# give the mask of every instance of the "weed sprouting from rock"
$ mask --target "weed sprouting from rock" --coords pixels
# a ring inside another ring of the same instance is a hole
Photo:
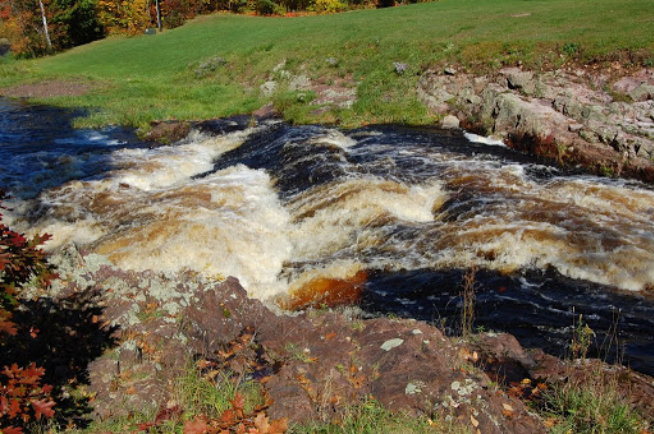
[[[473,265],[463,277],[461,294],[462,300],[462,310],[461,317],[462,335],[464,339],[468,339],[473,333],[473,327],[475,315],[474,311],[475,307],[476,290],[478,289],[478,284],[475,277],[477,269]]]

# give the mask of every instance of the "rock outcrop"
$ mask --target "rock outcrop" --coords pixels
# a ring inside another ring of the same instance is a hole
[[[463,73],[428,71],[420,78],[417,91],[420,99],[432,110],[441,115],[456,115],[465,127],[481,133],[500,137],[514,147],[568,164],[581,164],[605,175],[626,176],[654,182],[654,70],[644,69],[615,81],[608,76],[581,70],[548,72],[539,75],[516,68],[504,68],[494,75],[476,76]]]
[[[177,378],[188,369],[189,361],[200,358],[213,361],[240,378],[262,378],[261,371],[265,371],[265,388],[274,401],[267,411],[271,418],[287,417],[292,422],[338,419],[347,407],[372,397],[387,408],[412,414],[454,419],[484,433],[537,433],[546,431],[540,419],[529,411],[521,400],[504,392],[498,384],[500,378],[511,380],[510,371],[518,378],[544,378],[565,381],[565,364],[554,357],[524,350],[511,335],[483,334],[471,343],[449,339],[433,326],[413,320],[362,319],[354,308],[338,313],[330,310],[308,311],[293,315],[276,313],[260,301],[249,298],[236,279],[229,278],[222,282],[207,281],[192,273],[168,275],[120,270],[99,255],[82,256],[72,245],[55,256],[63,279],[54,283],[49,295],[54,301],[67,299],[73,294],[94,294],[93,304],[102,310],[93,321],[112,334],[114,345],[88,365],[88,394],[94,396],[94,417],[103,419],[127,415],[131,409],[155,409],[174,399]],[[625,387],[639,392],[637,406],[651,412],[654,392],[651,380],[620,367],[630,381]]]

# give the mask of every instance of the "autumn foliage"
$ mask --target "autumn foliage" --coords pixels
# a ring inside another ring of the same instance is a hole
[[[12,321],[12,313],[20,303],[18,295],[21,289],[28,284],[47,286],[55,275],[50,265],[46,262],[44,252],[38,247],[49,238],[47,235],[30,239],[12,230],[2,223],[2,214],[0,214],[0,349],[6,345],[6,337],[16,335],[21,326]],[[49,397],[53,387],[40,383],[45,371],[33,363],[26,367],[20,367],[16,364],[5,366],[0,372],[0,429],[3,434],[22,433],[22,427],[43,417],[48,418],[54,415],[53,407],[56,403]],[[1,201],[6,198],[5,192],[0,191],[0,209],[2,209]]]

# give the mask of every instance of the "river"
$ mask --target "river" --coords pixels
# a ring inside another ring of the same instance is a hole
[[[348,131],[318,126],[294,126],[271,120],[251,128],[247,116],[204,123],[185,140],[172,146],[150,148],[127,129],[75,130],[69,126],[77,112],[0,100],[0,185],[14,194],[6,218],[12,227],[29,234],[46,231],[54,236],[46,248],[52,250],[72,240],[88,251],[106,255],[120,267],[171,273],[189,269],[212,278],[231,275],[238,277],[251,296],[290,307],[342,303],[358,304],[367,313],[409,317],[429,321],[455,331],[460,321],[462,276],[472,267],[476,267],[476,327],[513,333],[526,346],[537,346],[555,354],[564,355],[579,315],[596,333],[597,346],[609,359],[618,356],[637,370],[654,375],[654,229],[654,192],[651,187],[634,181],[594,177],[575,170],[564,170],[515,152],[497,142],[463,133],[389,126],[372,126]],[[621,346],[607,351],[604,335],[616,327]]]

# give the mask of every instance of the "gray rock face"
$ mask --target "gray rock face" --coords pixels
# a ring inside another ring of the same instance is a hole
[[[460,123],[458,118],[457,117],[452,115],[447,115],[449,116],[444,117],[441,123],[441,128],[446,129],[455,129],[459,128]]]
[[[643,83],[637,87],[630,92],[629,91],[629,95],[633,101],[638,102],[642,102],[648,100],[654,99],[654,85]]]
[[[269,97],[273,94],[277,87],[277,82],[273,81],[267,81],[260,86],[260,91],[264,96]]]
[[[529,71],[522,71],[517,68],[509,68],[499,72],[502,73],[506,76],[507,82],[509,89],[515,89],[520,90],[529,95],[534,93],[536,88],[536,84],[534,80],[534,76],[533,72]]]
[[[312,85],[311,81],[306,75],[300,74],[301,75],[293,76],[290,80],[288,86],[291,91],[307,90],[311,89]]]
[[[428,71],[419,79],[417,92],[419,99],[435,113],[442,114],[450,113],[459,114],[459,118],[478,119],[476,128],[484,128],[488,134],[519,137],[530,137],[538,141],[550,143],[550,150],[560,159],[560,146],[592,147],[605,157],[615,154],[610,161],[633,167],[636,174],[642,174],[644,168],[651,168],[654,182],[654,114],[654,70],[644,69],[628,77],[624,77],[613,84],[613,92],[629,96],[634,102],[614,101],[614,95],[604,90],[608,85],[608,77],[600,74],[587,77],[584,71],[569,73],[562,71],[551,72],[536,76],[532,71],[523,71],[518,68],[505,68],[492,77],[476,77],[463,73],[453,75]]]

